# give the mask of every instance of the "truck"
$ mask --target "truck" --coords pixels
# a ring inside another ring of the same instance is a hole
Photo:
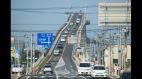
[[[57,49],[54,50],[54,55],[59,55],[59,50]]]

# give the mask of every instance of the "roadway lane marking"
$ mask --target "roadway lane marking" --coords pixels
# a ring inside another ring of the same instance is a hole
[[[86,79],[88,79],[83,76],[81,76],[82,78]]]
[[[48,77],[52,77],[54,76],[50,76]]]
[[[25,79],[29,79],[31,77],[29,76]]]
[[[56,78],[59,79],[57,74],[55,70]]]

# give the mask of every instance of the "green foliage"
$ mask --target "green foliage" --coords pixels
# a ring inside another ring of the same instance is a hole
[[[39,56],[41,56],[41,52],[39,50],[35,50],[35,58],[37,58],[38,60]],[[22,54],[21,60],[22,62],[26,62],[27,61],[26,57],[27,59],[27,54]],[[28,51],[28,56],[31,56],[31,50]]]

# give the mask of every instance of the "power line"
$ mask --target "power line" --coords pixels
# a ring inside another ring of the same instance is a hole
[[[69,7],[51,7],[49,8],[11,8],[11,10],[55,10],[66,9],[70,9]],[[71,7],[71,10],[72,9],[85,8],[85,7],[85,6],[74,6],[76,7]],[[97,6],[99,5],[88,5],[90,6],[86,6],[86,7],[87,8],[99,7]]]
[[[21,25],[19,26],[24,25],[64,25],[62,24],[10,24],[13,25]],[[97,24],[89,24],[92,25],[99,25]]]
[[[13,30],[15,29],[11,30],[11,32],[41,32],[54,31],[61,31],[59,30],[29,30],[31,31],[23,30]],[[105,30],[103,29],[95,29],[91,30],[77,30],[80,31],[100,31]],[[117,28],[113,28],[115,29],[105,29],[107,31],[108,30],[117,30]]]

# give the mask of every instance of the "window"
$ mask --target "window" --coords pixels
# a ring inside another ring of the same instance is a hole
[[[127,59],[127,65],[130,66],[131,64],[131,60],[129,59]]]
[[[80,67],[90,67],[90,63],[80,63]]]
[[[113,59],[113,64],[114,64],[118,63],[118,59]]]
[[[106,69],[102,66],[96,66],[95,65],[94,70],[104,70]]]

